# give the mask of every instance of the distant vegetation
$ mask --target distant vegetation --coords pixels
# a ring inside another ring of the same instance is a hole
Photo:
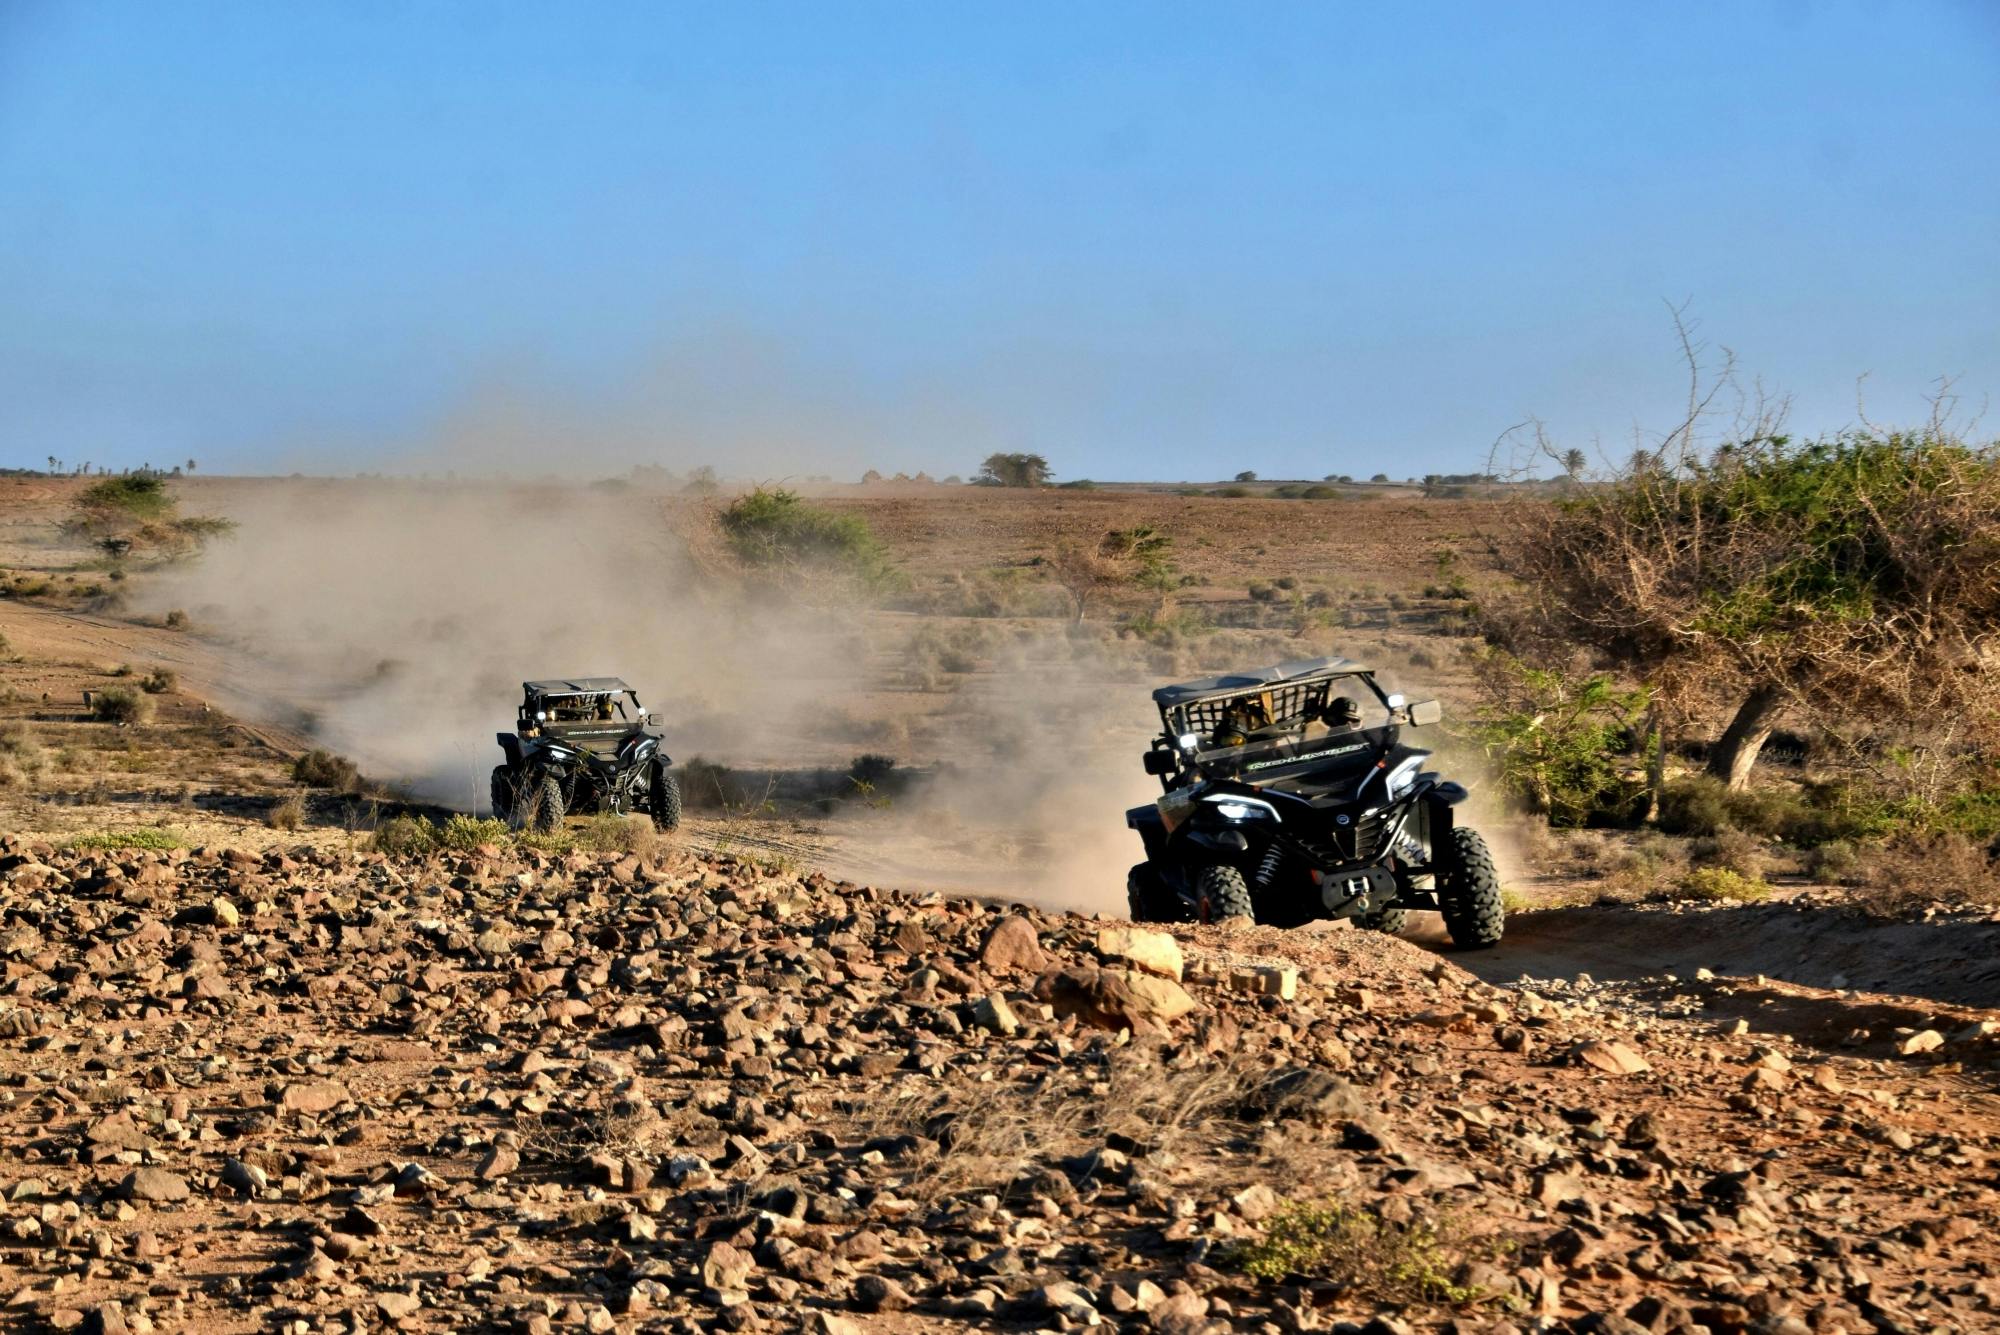
[[[1605,655],[1652,684],[1673,704],[1725,688],[1734,690],[1733,718],[1709,751],[1709,771],[1733,787],[1743,787],[1782,709],[1832,728],[1946,724],[1959,738],[2000,718],[2000,677],[1983,667],[2000,655],[2000,456],[1935,431],[1912,433],[1857,432],[1803,443],[1775,433],[1723,445],[1705,456],[1642,456],[1618,477],[1525,512],[1504,557],[1529,588],[1532,629],[1544,637]]]
[[[233,530],[233,523],[222,518],[178,515],[178,505],[169,488],[169,476],[157,472],[145,471],[103,478],[87,487],[74,501],[72,517],[63,525],[66,535],[94,543],[113,559],[147,550],[169,557],[189,554],[207,540]]]
[[[822,568],[856,576],[870,582],[884,582],[891,574],[885,549],[863,518],[814,505],[787,489],[759,487],[731,502],[720,514],[717,521],[734,556],[752,568]]]
[[[1017,487],[1037,487],[1047,485],[1053,477],[1049,464],[1042,455],[1029,453],[994,453],[985,459],[978,474],[973,479],[973,485]]]

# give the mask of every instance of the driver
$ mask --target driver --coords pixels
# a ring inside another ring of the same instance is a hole
[[[1220,747],[1238,747],[1247,744],[1253,731],[1265,725],[1260,710],[1253,701],[1245,700],[1232,703],[1226,708],[1221,722],[1213,734],[1213,745]]]
[[[1359,707],[1354,699],[1343,695],[1331,698],[1322,711],[1322,721],[1331,732],[1343,732],[1359,729],[1361,721]]]

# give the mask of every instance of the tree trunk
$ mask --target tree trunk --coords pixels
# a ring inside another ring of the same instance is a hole
[[[1646,797],[1642,823],[1651,824],[1657,820],[1665,781],[1665,767],[1667,747],[1664,719],[1656,707],[1648,713],[1645,724],[1647,757],[1646,778]]]
[[[1772,732],[1784,694],[1776,685],[1766,684],[1753,688],[1742,703],[1728,727],[1710,752],[1707,767],[1708,775],[1723,781],[1734,791],[1745,788],[1762,748]]]

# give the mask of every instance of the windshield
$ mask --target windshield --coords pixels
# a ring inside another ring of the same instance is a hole
[[[1322,740],[1385,728],[1391,721],[1388,709],[1367,678],[1357,674],[1321,678],[1196,701],[1165,711],[1170,742],[1184,751],[1191,749],[1198,763],[1206,764],[1236,755],[1245,760],[1264,753],[1295,752],[1317,746]]]
[[[546,722],[553,724],[628,722],[637,715],[635,703],[629,700],[627,694],[606,692],[543,696],[537,708],[546,715]]]

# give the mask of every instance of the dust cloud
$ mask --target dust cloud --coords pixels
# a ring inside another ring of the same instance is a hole
[[[1140,759],[1158,725],[1148,694],[1154,679],[1089,654],[1078,657],[1065,635],[1043,631],[1000,657],[991,671],[969,680],[954,699],[952,715],[963,738],[950,763],[895,816],[846,851],[846,861],[860,879],[932,885],[1056,908],[1124,916],[1126,871],[1144,855],[1136,834],[1125,826],[1124,811],[1159,797],[1159,782],[1144,773]]]
[[[227,514],[239,527],[193,562],[151,580],[138,611],[187,610],[202,634],[220,643],[235,674],[216,693],[234,714],[301,732],[412,797],[463,811],[485,811],[497,731],[510,730],[523,679],[618,674],[655,710],[670,753],[738,766],[843,766],[857,753],[878,750],[934,776],[882,811],[856,803],[822,823],[819,861],[858,882],[952,889],[1090,911],[1122,912],[1125,870],[1140,854],[1122,811],[1158,794],[1138,764],[1154,723],[1146,693],[1153,678],[1049,627],[1026,630],[948,696],[884,690],[904,667],[900,619],[851,602],[748,587],[707,554],[704,503],[627,488],[515,484],[487,481],[275,479],[235,490]],[[933,707],[924,737],[903,745],[878,743],[856,725],[893,717],[913,697]]]
[[[621,675],[663,719],[672,745],[691,749],[774,748],[809,713],[808,702],[853,681],[837,620],[805,606],[755,603],[711,587],[676,524],[699,522],[698,507],[635,492],[465,482],[283,480],[259,488],[230,507],[238,530],[195,562],[162,576],[147,593],[149,609],[185,608],[204,632],[226,643],[241,675],[225,685],[225,704],[255,719],[300,730],[417,797],[468,811],[484,806],[496,732],[511,728],[522,680],[583,675]]]

